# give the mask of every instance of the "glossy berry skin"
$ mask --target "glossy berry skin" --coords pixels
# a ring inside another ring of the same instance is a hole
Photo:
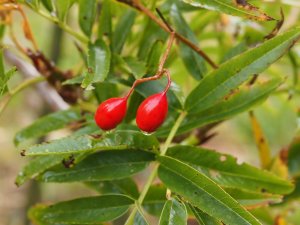
[[[146,132],[149,133],[154,132],[157,128],[161,126],[165,119],[167,115],[168,109],[168,103],[167,99],[166,92],[162,92],[162,93],[155,94],[150,96],[142,102],[137,111],[136,120],[137,125],[141,130]]]
[[[120,123],[121,123],[126,114],[127,102],[127,98],[110,98],[100,104],[95,114],[94,118],[97,125],[103,130],[109,130],[113,129]]]

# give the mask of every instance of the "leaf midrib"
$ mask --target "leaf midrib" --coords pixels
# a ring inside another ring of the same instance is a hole
[[[252,61],[247,64],[238,72],[222,81],[219,85],[214,88],[209,90],[201,99],[201,101],[197,101],[197,102],[190,106],[188,111],[192,111],[190,110],[195,107],[198,103],[204,100],[213,93],[215,92],[215,90],[222,86],[223,86],[232,79],[236,78],[236,76],[240,74],[247,68],[251,65],[254,64],[266,55],[271,53],[271,52],[275,51],[280,48],[287,42],[288,42],[296,36],[299,36],[299,34],[296,34],[294,35],[285,41],[280,43],[277,47],[273,48],[271,51],[265,52],[267,53],[262,55],[259,57],[255,59],[257,60]],[[214,70],[213,72],[208,75],[206,79],[209,79],[209,77],[214,76],[218,76]],[[231,60],[227,62],[222,66],[227,66],[231,61]],[[257,48],[251,49],[248,51],[247,51],[248,53],[253,50],[253,51],[258,49]],[[279,58],[285,53],[281,53],[278,57]],[[232,59],[232,60],[238,57],[240,56],[237,56]],[[199,110],[198,113],[202,111],[205,111],[203,110]],[[262,45],[258,47],[262,47],[264,45]],[[198,88],[198,87],[199,86],[195,87]],[[201,84],[203,81],[200,83]]]
[[[226,207],[225,208],[229,209],[229,211],[231,211],[243,220],[250,225],[251,225],[246,219],[236,212],[234,211],[224,203],[218,199],[216,198],[211,194],[201,187],[197,186],[198,185],[191,180],[189,180],[182,175],[178,173],[178,172],[171,169],[170,168],[163,165],[162,166],[166,169],[176,174],[189,182],[191,182],[195,187],[199,188],[218,202],[222,205]],[[230,200],[236,201],[228,194],[227,194],[229,199],[230,198],[232,199]],[[219,185],[214,182],[214,181],[210,181],[212,182],[217,186]],[[191,169],[195,170],[194,168]],[[195,172],[199,173],[198,171]],[[239,204],[238,202],[235,203]],[[250,215],[252,214],[247,213]],[[225,190],[224,192],[226,193]],[[202,176],[204,176],[203,174]],[[241,205],[240,207],[242,207]]]

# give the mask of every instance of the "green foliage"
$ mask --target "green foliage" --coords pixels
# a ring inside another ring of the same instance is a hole
[[[62,202],[32,206],[27,215],[34,225],[101,224],[150,225],[153,218],[159,225],[186,225],[191,219],[202,225],[244,225],[277,224],[280,218],[283,224],[292,224],[299,218],[300,176],[299,132],[296,122],[299,118],[299,87],[298,76],[300,61],[297,57],[299,49],[300,28],[295,24],[289,24],[281,31],[279,22],[274,19],[278,17],[279,8],[283,9],[285,15],[294,15],[292,3],[277,3],[267,4],[263,1],[201,0],[162,1],[88,0],[24,0],[14,4],[20,4],[27,16],[42,16],[69,34],[57,43],[55,38],[49,49],[64,48],[55,65],[47,59],[49,52],[40,45],[37,52],[30,44],[25,46],[18,35],[3,38],[1,46],[10,38],[13,44],[20,44],[25,50],[21,52],[30,57],[37,70],[57,93],[65,100],[75,96],[70,108],[49,113],[40,117],[16,133],[14,141],[24,157],[31,158],[16,177],[16,185],[20,186],[33,179],[39,182],[84,184],[84,188],[92,189],[97,195]],[[169,69],[172,83],[167,93],[169,114],[163,125],[153,134],[145,134],[139,131],[135,123],[136,110],[144,99],[165,89],[168,80],[159,69]],[[109,98],[125,96],[137,79],[163,75],[157,79],[138,84],[134,89],[127,103],[127,114],[121,124],[111,131],[104,131],[98,128],[94,121],[94,114],[99,104]],[[0,56],[0,98],[0,113],[7,104],[6,95],[13,95],[33,83],[23,82],[15,89],[8,88],[8,82],[17,69],[5,70],[2,48]],[[248,112],[254,110],[261,127],[260,135],[257,139],[270,149],[270,163],[263,168],[258,167],[263,159],[258,157],[260,149],[255,148],[254,133],[249,123]],[[214,143],[216,151],[201,146],[204,142],[213,139],[216,134],[221,136]],[[33,42],[25,22],[22,35]],[[167,46],[172,31],[176,40]],[[228,148],[236,155],[220,153]],[[71,70],[64,71],[60,66],[66,64]],[[42,27],[48,25],[48,21],[41,20]],[[216,125],[223,123],[223,127],[212,130]],[[12,16],[12,26],[19,26]],[[38,39],[37,43],[44,43],[49,40]],[[4,24],[1,28],[1,39],[4,34]],[[66,131],[63,135],[55,133],[60,130]],[[38,36],[35,28],[31,35]]]
[[[111,55],[110,50],[104,41],[103,41],[99,39],[93,44],[89,44],[88,61],[87,59],[88,68],[85,74],[84,79],[82,83],[82,87],[85,88],[89,87],[92,83],[104,81],[107,76],[109,72],[110,66],[110,61]]]
[[[162,213],[160,217],[159,225],[186,225],[187,223],[187,211],[184,204],[180,202],[175,199],[167,200],[162,211]]]
[[[91,197],[76,199],[69,201],[59,203],[54,205],[46,206],[38,206],[30,210],[29,215],[32,219],[38,223],[55,224],[59,223],[70,224],[99,224],[99,222],[109,221],[121,216],[121,215],[125,213],[134,202],[132,199],[122,195],[102,195],[104,196]]]
[[[14,141],[16,145],[18,145],[22,142],[28,139],[35,138],[39,138],[49,133],[49,132],[57,130],[65,127],[71,123],[74,122],[78,121],[83,118],[81,118],[81,114],[79,109],[71,109],[69,110],[61,111],[50,114],[40,118],[37,120],[32,124],[27,127],[16,133]]]
[[[160,157],[159,161],[161,165],[158,173],[161,180],[173,191],[179,194],[192,204],[212,216],[223,221],[228,224],[260,224],[252,215],[239,205],[237,201],[235,200],[213,181],[206,176],[188,165],[170,157]]]

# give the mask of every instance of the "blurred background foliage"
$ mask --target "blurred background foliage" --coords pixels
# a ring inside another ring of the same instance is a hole
[[[254,112],[270,149],[274,162],[271,170],[283,177],[295,178],[297,187],[294,192],[282,203],[253,210],[254,214],[265,224],[269,225],[300,224],[300,165],[299,99],[300,87],[299,81],[300,57],[300,46],[296,45],[285,56],[260,75],[259,80],[265,80],[276,75],[285,77],[285,83],[262,104],[254,108]],[[45,184],[32,181],[19,188],[14,185],[15,176],[26,162],[17,152],[13,142],[16,132],[29,125],[39,117],[52,111],[52,107],[45,103],[44,99],[34,87],[30,87],[14,97],[0,116],[0,224],[14,225],[29,224],[26,218],[28,207],[38,202],[54,202],[69,199],[73,197],[96,193],[82,185],[68,184]],[[195,35],[191,39],[195,39],[203,51],[219,64],[255,45],[263,41],[265,36],[271,32],[276,26],[276,21],[259,22],[220,13],[192,7],[183,3],[179,3],[180,12]],[[114,73],[120,78],[128,79],[133,73],[138,74],[139,69],[143,71],[143,64],[153,52],[151,46],[157,45],[156,49],[161,49],[168,36],[164,31],[152,23],[141,13],[135,12],[126,5],[112,0],[110,5],[112,14],[112,25],[114,32],[118,32],[118,26],[128,26],[128,33],[124,40],[124,46],[118,46],[124,34],[120,33],[114,36],[114,48],[119,49],[120,57],[114,56],[115,64]],[[60,23],[56,24],[40,14],[48,11],[44,6],[34,9],[35,1],[19,1],[23,7],[40,51],[54,62],[61,70],[72,70],[75,75],[81,76],[85,71],[85,67],[81,54],[76,44],[86,52],[87,46],[63,28]],[[210,132],[216,135],[207,142],[203,146],[236,156],[239,162],[245,162],[260,167],[260,158],[249,114],[245,112],[214,127]],[[187,49],[180,43],[176,43],[167,62],[167,66],[171,72],[174,83],[172,88],[182,101],[196,85],[200,72],[205,77],[206,71],[213,70],[206,62],[203,71],[194,71],[195,67],[182,59]],[[281,32],[293,27],[298,26],[300,21],[300,3],[296,0],[266,0],[262,1],[252,0],[250,2],[258,7],[264,12],[279,20],[281,8],[285,17]],[[144,0],[143,4],[152,10],[157,6],[177,31],[190,33],[182,28],[182,21],[172,14],[172,0]],[[78,22],[78,4],[73,4],[64,16],[69,28],[81,36],[85,37]],[[25,46],[29,44],[23,33],[21,16],[14,12],[13,21],[15,34],[20,43]],[[7,49],[17,55],[23,60],[29,63],[28,59],[17,50],[12,41],[8,31],[3,34],[2,45]],[[8,84],[9,89],[21,83],[24,78],[22,71],[17,71]],[[68,135],[70,131],[65,128],[47,135],[46,140],[51,140]],[[94,25],[92,33],[103,32],[107,41],[110,34]],[[119,95],[128,89],[123,85],[119,84],[114,87]],[[124,64],[124,60],[130,63],[130,57],[134,57],[133,63],[140,64],[131,68],[129,63]],[[132,17],[132,24],[122,24],[126,17]],[[139,184],[145,179],[144,174],[135,177]],[[191,138],[185,142],[194,142],[197,135],[191,133]],[[98,1],[96,11],[101,12],[102,1]],[[91,95],[91,91],[85,91],[86,100]],[[8,70],[13,65],[6,63],[4,67]],[[154,73],[156,64],[153,68],[149,68],[149,73]],[[95,21],[100,22],[101,17],[97,17]],[[290,148],[289,155],[285,154]]]

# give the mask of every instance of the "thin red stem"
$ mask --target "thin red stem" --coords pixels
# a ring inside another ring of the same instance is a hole
[[[168,80],[167,86],[166,87],[164,91],[162,92],[166,93],[169,89],[171,85],[171,79],[169,70],[165,69],[164,72],[167,76]]]
[[[164,66],[166,61],[168,57],[172,46],[175,39],[175,34],[172,30],[172,32],[170,32],[170,37],[168,41],[166,50],[163,55],[160,61],[157,73],[153,76],[145,78],[137,79],[133,84],[127,95],[125,97],[126,101],[132,93],[134,89],[138,84],[143,83],[149,81],[157,80],[159,79],[166,73],[168,78],[168,82],[167,86],[164,91],[165,93],[169,89],[171,82],[170,74],[168,70],[164,69]]]

